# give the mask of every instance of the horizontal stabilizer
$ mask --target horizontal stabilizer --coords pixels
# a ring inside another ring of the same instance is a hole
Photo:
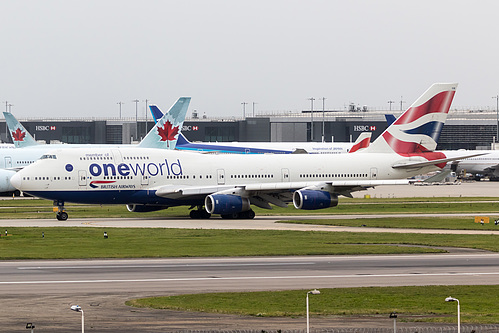
[[[414,168],[419,168],[427,166],[435,165],[448,162],[453,161],[469,158],[477,156],[485,155],[487,153],[477,153],[475,154],[471,154],[459,156],[456,156],[448,158],[425,161],[409,161],[400,163],[393,165],[392,164],[392,168],[407,168],[405,169]]]

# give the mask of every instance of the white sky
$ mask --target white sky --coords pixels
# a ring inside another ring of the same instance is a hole
[[[434,82],[460,82],[453,107],[489,107],[495,109],[496,101],[491,97],[499,94],[499,1],[427,0],[348,0],[338,1],[305,0],[301,1],[283,0],[157,0],[59,0],[1,0],[0,5],[0,104],[0,111],[5,111],[5,100],[12,104],[12,112],[19,117],[117,117],[119,113],[118,101],[123,101],[123,116],[135,116],[135,99],[140,99],[139,110],[143,115],[146,97],[165,111],[180,96],[192,96],[189,114],[195,109],[210,116],[242,116],[242,102],[248,102],[247,112],[251,112],[251,102],[257,102],[256,112],[310,109],[309,97],[326,97],[326,108],[342,108],[350,102],[380,108],[388,108],[388,100],[398,101],[392,109],[399,109],[401,95],[408,106]],[[314,109],[322,109],[322,102],[316,100]]]

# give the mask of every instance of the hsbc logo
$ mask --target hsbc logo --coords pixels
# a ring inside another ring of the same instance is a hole
[[[182,127],[182,131],[197,131],[199,130],[198,126],[189,126],[185,125]]]
[[[369,132],[376,131],[376,126],[372,125],[354,125],[353,128],[354,131],[357,132]]]
[[[54,131],[56,130],[56,126],[35,126],[35,130],[38,131]]]

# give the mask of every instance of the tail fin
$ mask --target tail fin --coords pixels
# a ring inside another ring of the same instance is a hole
[[[162,118],[164,114],[161,111],[156,105],[153,105],[149,106],[151,113],[156,124],[158,121],[158,120]]]
[[[16,148],[20,148],[34,146],[39,145],[36,141],[24,127],[11,113],[7,112],[3,112],[11,137]]]
[[[422,95],[397,119],[364,151],[367,152],[381,152],[385,153],[394,152],[401,155],[434,151],[443,126],[446,120],[449,109],[456,91],[457,83],[441,83],[434,84]]]
[[[395,123],[396,117],[392,114],[385,114],[385,118],[388,126],[390,126],[394,121]]]
[[[350,148],[349,153],[352,153],[366,148],[370,145],[371,135],[372,137],[372,132],[362,132],[358,137],[351,149]]]
[[[162,118],[157,121],[155,125],[143,140],[140,142],[139,147],[148,148],[158,148],[175,149],[179,133],[183,124],[191,98],[189,97],[180,97],[177,101]],[[154,106],[151,106],[151,111]]]

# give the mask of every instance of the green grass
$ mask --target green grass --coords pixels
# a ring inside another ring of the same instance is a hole
[[[310,225],[328,225],[339,226],[362,227],[393,228],[428,229],[470,230],[494,230],[499,231],[499,225],[494,225],[494,220],[499,218],[499,214],[494,216],[489,216],[490,222],[482,225],[474,222],[474,216],[460,217],[461,216],[453,217],[392,217],[374,218],[330,219],[297,220],[281,221],[281,223],[312,224]]]
[[[15,228],[7,228],[9,236],[0,238],[0,260],[13,259],[64,259],[87,258],[138,258],[236,256],[270,256],[315,255],[372,254],[441,252],[441,250],[424,247],[393,246],[393,244],[405,244],[392,235],[371,235],[360,233],[341,233],[286,231],[185,229],[145,228],[101,228],[81,227]],[[499,244],[495,248],[493,242],[485,242],[489,246],[499,250]],[[110,236],[104,240],[103,234],[104,230]],[[418,244],[413,236],[410,244]],[[421,243],[428,237],[420,237]],[[451,240],[441,243],[452,244]],[[73,250],[78,243],[78,251]]]
[[[499,285],[492,286],[431,286],[413,287],[377,287],[355,288],[321,289],[321,295],[309,295],[310,311],[311,316],[326,315],[357,316],[368,315],[378,315],[386,317],[392,312],[397,312],[399,320],[415,320],[410,316],[418,316],[418,320],[435,322],[456,323],[456,303],[443,301],[450,295],[459,299],[461,304],[461,320],[465,323],[479,323],[483,324],[499,322],[499,308],[497,304],[499,300]],[[307,290],[290,290],[292,291],[228,293],[215,293],[159,297],[130,300],[125,304],[138,307],[149,307],[159,309],[170,309],[186,311],[197,311],[256,316],[305,316],[305,299]]]

